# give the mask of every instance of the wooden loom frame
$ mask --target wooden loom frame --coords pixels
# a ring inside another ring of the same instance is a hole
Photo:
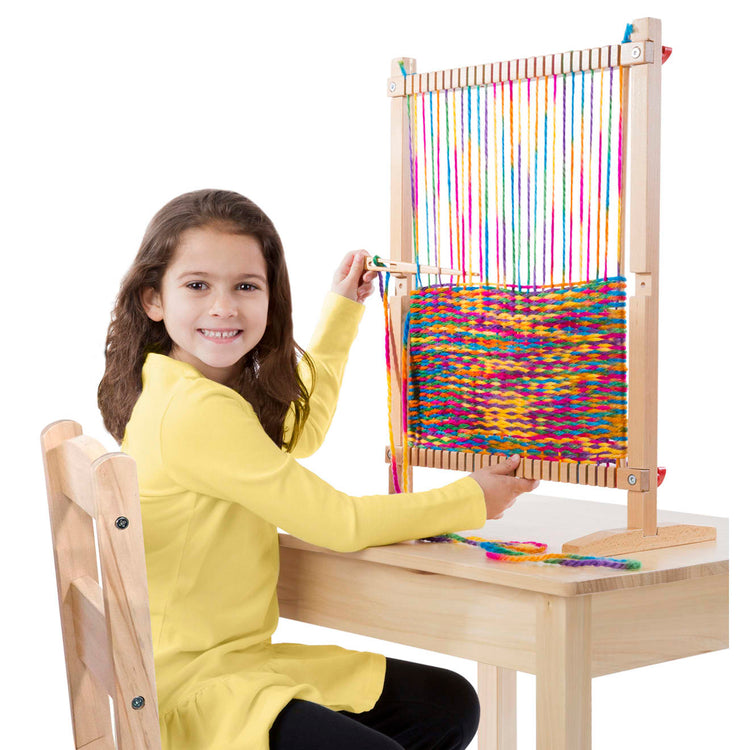
[[[631,188],[629,270],[635,277],[635,294],[628,302],[628,417],[627,466],[601,466],[586,462],[562,462],[522,459],[515,475],[531,478],[628,490],[627,528],[601,531],[564,544],[563,552],[608,555],[714,540],[717,532],[713,527],[685,525],[657,525],[657,418],[660,143],[662,45],[661,20],[648,18],[634,20],[630,43],[503,62],[418,74],[414,58],[392,60],[388,91],[391,101],[391,260],[403,263],[413,262],[407,95],[618,66],[624,67],[623,163],[630,166]],[[500,455],[410,448],[407,475],[412,486],[412,466],[471,471],[500,461]],[[399,477],[403,472],[401,347],[392,346],[392,369],[391,420]],[[395,275],[395,294],[388,300],[395,341],[400,341],[414,283],[411,275]],[[623,214],[627,187],[627,168],[623,169]],[[392,474],[389,470],[389,492],[395,492]],[[386,448],[386,461],[391,462],[391,450]]]

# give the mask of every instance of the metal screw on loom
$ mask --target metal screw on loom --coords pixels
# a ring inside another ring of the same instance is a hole
[[[632,474],[629,474],[627,478],[628,484],[632,486],[636,484],[637,483],[637,479],[636,475]]]
[[[115,526],[119,529],[126,529],[129,524],[128,518],[122,516],[117,518],[115,522]]]
[[[631,52],[631,55],[633,59],[638,59],[641,55],[641,51],[640,47],[634,47]]]
[[[390,93],[391,92],[395,92],[396,88],[396,86],[395,82],[391,82],[389,86]]]
[[[137,696],[131,700],[131,707],[136,710],[139,710],[143,708],[145,704],[145,699],[141,696]]]

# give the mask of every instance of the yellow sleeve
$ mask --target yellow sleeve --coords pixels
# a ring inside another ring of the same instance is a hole
[[[481,486],[468,476],[438,489],[414,493],[353,497],[337,490],[277,447],[264,431],[252,407],[237,394],[206,379],[186,380],[179,385],[164,413],[161,426],[161,450],[164,469],[176,483],[189,490],[239,504],[266,521],[306,541],[338,551],[350,551],[458,530],[480,528],[487,520]]]
[[[327,292],[319,321],[306,351],[313,360],[316,373],[316,380],[309,404],[310,412],[292,454],[299,458],[310,456],[321,446],[335,413],[340,388],[350,348],[355,338],[365,307],[361,304],[333,292]],[[303,359],[299,364],[298,373],[309,390],[311,384],[311,374]],[[287,414],[284,426],[285,441],[291,432],[294,422],[294,414],[291,408]]]

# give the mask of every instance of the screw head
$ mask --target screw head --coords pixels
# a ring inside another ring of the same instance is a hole
[[[396,88],[396,86],[395,82],[391,82],[389,86],[389,90],[392,92],[395,92]]]
[[[122,516],[117,518],[115,522],[115,526],[119,529],[126,529],[129,525],[129,520],[125,517]]]
[[[627,476],[627,481],[630,486],[634,485],[637,483],[637,479],[636,475],[632,474],[631,474]]]
[[[631,55],[633,59],[638,59],[641,55],[641,48],[636,46],[632,48]]]
[[[131,705],[134,710],[139,710],[143,708],[145,704],[145,699],[141,696],[137,696],[131,700]]]

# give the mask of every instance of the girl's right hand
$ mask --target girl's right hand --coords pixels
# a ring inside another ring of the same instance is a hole
[[[369,255],[365,250],[347,252],[334,275],[331,290],[340,295],[362,304],[365,300],[374,290],[373,280],[379,275],[377,271],[366,271],[364,266],[365,260]]]
[[[484,493],[488,520],[502,518],[504,511],[513,505],[519,494],[531,491],[539,485],[539,480],[530,480],[510,475],[518,466],[520,459],[518,455],[508,457],[499,464],[483,468],[468,475],[479,484]]]

